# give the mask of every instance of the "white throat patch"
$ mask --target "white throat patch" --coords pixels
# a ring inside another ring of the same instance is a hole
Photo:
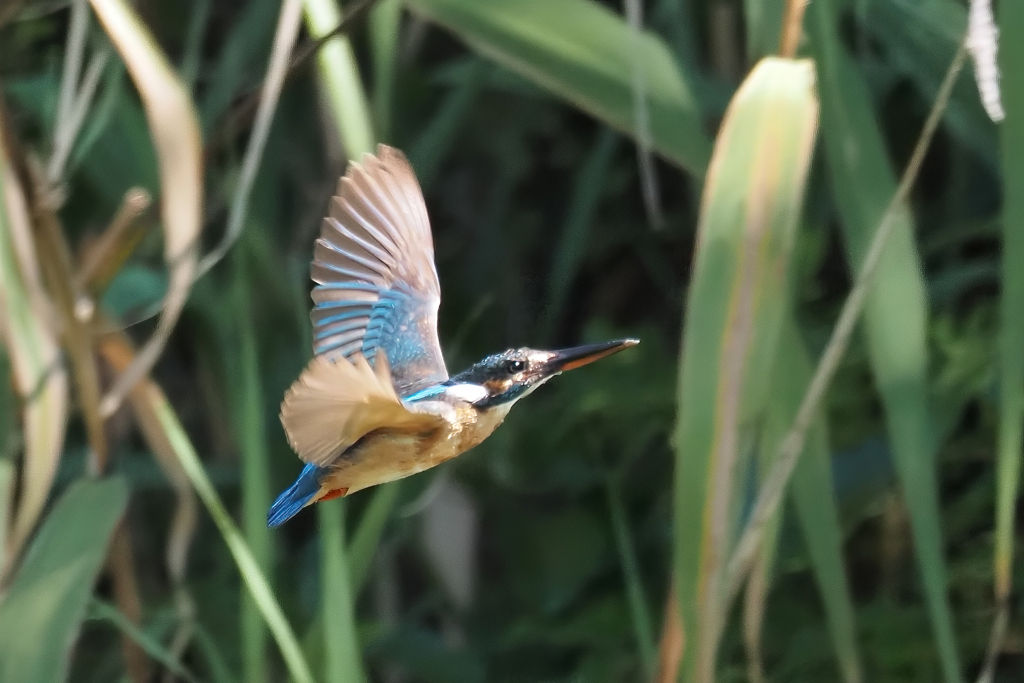
[[[443,394],[453,399],[470,403],[475,403],[482,400],[488,396],[487,390],[483,387],[475,384],[465,383],[446,387]]]

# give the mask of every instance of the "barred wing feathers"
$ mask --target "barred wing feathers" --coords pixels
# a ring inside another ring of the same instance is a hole
[[[381,144],[376,155],[365,154],[360,163],[352,163],[340,183],[315,248],[311,277],[318,285],[313,291],[314,353],[331,358],[353,358],[360,354],[372,360],[380,349],[386,353],[399,396],[445,381],[448,377],[437,335],[437,313],[440,302],[440,288],[434,262],[432,238],[426,207],[413,170],[402,152]]]
[[[355,354],[352,362],[343,357],[332,361],[324,356],[316,356],[286,393],[280,415],[289,443],[303,461],[318,466],[325,466],[364,436],[377,429],[386,428],[414,433],[424,433],[445,425],[444,418],[434,414],[411,411],[402,403],[395,392],[388,362],[382,351],[378,351],[373,369],[362,354]]]

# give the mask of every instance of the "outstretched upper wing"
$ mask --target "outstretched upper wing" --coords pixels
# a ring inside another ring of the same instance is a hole
[[[312,293],[315,305],[311,315],[314,331],[314,352],[328,358],[361,356],[374,359],[379,348],[386,353],[397,392],[403,396],[448,378],[437,334],[437,313],[440,302],[440,289],[433,259],[433,246],[428,216],[416,177],[404,154],[393,148],[380,144],[377,156],[366,154],[360,163],[352,163],[341,180],[317,241],[311,275],[317,284]]]

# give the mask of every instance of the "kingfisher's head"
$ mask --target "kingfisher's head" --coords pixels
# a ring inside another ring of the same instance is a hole
[[[483,389],[481,398],[472,402],[476,407],[482,409],[511,404],[530,393],[549,379],[565,371],[574,369],[637,344],[638,340],[626,339],[552,351],[535,350],[527,348],[513,349],[487,357],[449,380],[451,385],[472,385]]]

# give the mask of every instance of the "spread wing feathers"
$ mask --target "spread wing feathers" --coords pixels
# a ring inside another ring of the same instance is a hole
[[[381,144],[377,156],[365,154],[360,163],[352,163],[340,183],[315,248],[311,277],[318,285],[313,291],[314,353],[352,359],[357,353],[375,359],[377,349],[384,349],[391,364],[394,382],[401,396],[448,379],[437,335],[437,313],[440,301],[440,289],[434,264],[431,232],[426,209],[415,174],[402,152]]]
[[[419,433],[425,433],[444,425],[444,419],[438,415],[410,411],[399,399],[393,386],[388,362],[383,352],[379,350],[373,369],[362,354],[355,354],[352,362],[342,357],[333,361],[324,356],[315,357],[288,391],[282,404],[280,417],[290,444],[303,461],[319,466],[326,465],[368,433],[383,428]]]

